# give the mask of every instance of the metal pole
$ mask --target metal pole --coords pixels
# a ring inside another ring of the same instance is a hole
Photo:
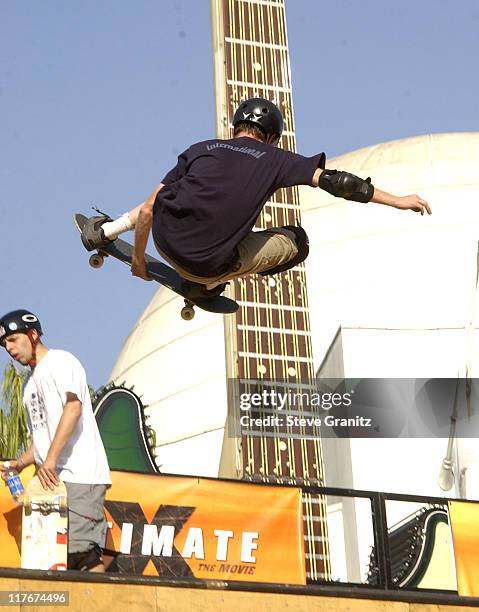
[[[387,524],[387,515],[384,495],[380,493],[376,493],[371,497],[374,540],[379,576],[379,585],[385,589],[389,589],[393,588],[391,568],[391,562]]]

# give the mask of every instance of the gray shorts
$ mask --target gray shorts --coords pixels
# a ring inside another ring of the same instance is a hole
[[[104,502],[106,491],[110,485],[102,484],[82,484],[65,482],[68,498],[68,553],[85,552],[91,549],[97,544],[104,549],[107,531],[107,523],[104,512]]]
[[[212,287],[223,282],[251,274],[267,271],[291,261],[298,253],[294,232],[284,228],[275,227],[267,230],[250,232],[237,246],[238,254],[238,260],[230,270],[218,277],[202,277],[191,274],[182,268],[157,248],[163,258],[184,278],[191,281],[201,283]]]

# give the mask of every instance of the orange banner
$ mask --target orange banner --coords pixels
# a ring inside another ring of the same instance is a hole
[[[198,579],[235,580],[297,584],[306,584],[305,572],[301,498],[301,489],[292,487],[274,487],[196,478],[143,474],[124,472],[112,472],[113,485],[108,491],[105,506],[106,514],[111,526],[107,539],[106,549],[112,553],[108,571],[126,573]],[[15,506],[6,487],[0,487],[0,529],[2,544],[0,551],[0,565],[4,567],[19,567],[20,557],[21,509]],[[33,474],[32,470],[21,474],[24,486]]]
[[[479,596],[479,558],[478,554],[479,546],[479,503],[450,501],[448,505],[453,538],[457,580],[458,594],[462,596]]]

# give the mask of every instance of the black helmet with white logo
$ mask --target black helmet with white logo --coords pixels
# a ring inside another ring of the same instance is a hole
[[[23,309],[19,309],[6,314],[0,318],[0,345],[3,345],[6,338],[8,336],[15,333],[26,333],[30,330],[36,330],[40,336],[43,334],[40,322],[36,315],[29,311]]]
[[[250,123],[259,126],[264,131],[266,135],[274,135],[276,142],[280,138],[283,131],[283,117],[280,111],[276,105],[268,100],[261,98],[251,98],[241,103],[234,114],[233,121],[233,127],[236,127],[239,123],[244,122]]]

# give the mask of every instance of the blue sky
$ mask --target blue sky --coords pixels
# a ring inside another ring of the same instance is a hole
[[[158,287],[130,277],[128,271],[114,261],[97,273],[91,270],[72,223],[72,216],[95,205],[115,216],[141,202],[190,143],[214,136],[213,73],[209,0],[139,0],[124,2],[109,0],[10,2],[0,1],[0,242],[2,269],[0,312],[25,306],[38,314],[44,326],[46,346],[72,350],[82,361],[95,389],[106,381],[126,336]],[[375,143],[427,133],[478,130],[479,85],[476,76],[479,51],[479,2],[475,0],[404,0],[400,3],[382,0],[286,0],[298,150],[308,156],[324,149],[330,157]],[[8,360],[0,353],[1,370]]]

